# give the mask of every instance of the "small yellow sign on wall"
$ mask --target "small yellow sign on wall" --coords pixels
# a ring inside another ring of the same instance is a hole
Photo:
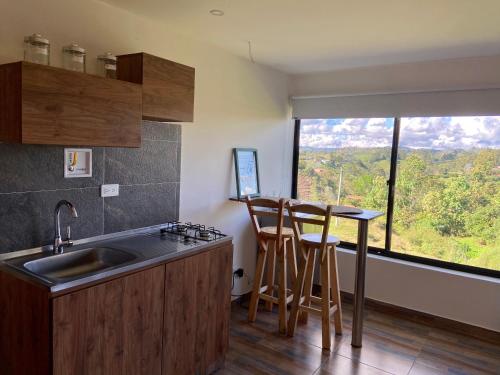
[[[64,178],[87,177],[92,177],[92,149],[83,149],[66,148],[64,151]]]

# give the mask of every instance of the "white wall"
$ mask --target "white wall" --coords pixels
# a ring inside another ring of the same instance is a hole
[[[366,296],[376,300],[411,309],[486,328],[500,332],[500,280],[432,267],[373,255],[369,255],[367,264],[366,285]],[[355,254],[351,251],[339,249],[338,256],[341,289],[352,293],[354,289]]]
[[[500,332],[500,280],[457,272],[369,255],[367,266],[366,285],[366,295],[373,299],[490,329]],[[412,92],[492,88],[500,88],[500,56],[486,57],[403,64],[297,75],[290,76],[290,94],[297,97]],[[342,290],[352,292],[354,287],[355,255],[348,250],[339,252],[340,283]]]
[[[240,203],[229,202],[228,197],[236,191],[231,189],[234,178],[231,151],[234,146],[256,147],[259,151],[262,187],[263,192],[288,195],[291,169],[292,125],[289,119],[287,76],[275,70],[252,63],[213,46],[173,34],[154,22],[100,2],[89,0],[49,0],[45,1],[29,0],[0,0],[0,63],[21,60],[23,55],[22,44],[24,36],[36,32],[41,33],[51,40],[51,65],[61,66],[61,47],[75,40],[88,50],[88,72],[95,72],[95,57],[106,51],[120,54],[144,51],[191,66],[196,67],[195,112],[195,123],[183,125],[180,214],[181,219],[214,225],[235,237],[234,267],[243,267],[250,275],[254,272],[255,246],[245,206]],[[248,290],[245,283],[241,283],[242,290],[234,290],[235,293]]]

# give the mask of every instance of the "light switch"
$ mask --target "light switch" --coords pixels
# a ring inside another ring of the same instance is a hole
[[[104,184],[106,185],[101,185],[101,197],[107,197],[118,196],[119,194],[119,184]]]
[[[87,177],[92,177],[92,149],[76,149],[64,148],[64,178]]]

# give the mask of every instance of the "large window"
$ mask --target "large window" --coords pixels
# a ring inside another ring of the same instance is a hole
[[[349,205],[392,213],[371,222],[369,230],[369,244],[374,251],[392,256],[497,276],[500,267],[500,117],[439,117],[301,120],[297,122],[300,138],[297,149],[298,159],[296,182],[296,194],[299,199]],[[347,245],[356,243],[356,222],[344,219],[334,219],[329,230],[337,235]],[[395,192],[393,197],[389,196],[391,185]]]
[[[297,195],[298,199],[361,207],[368,207],[385,211],[387,206],[386,182],[389,177],[394,121],[391,117],[363,119],[302,120],[300,127],[300,155],[298,173]],[[357,222],[353,220],[334,218],[330,231],[340,237],[344,242],[356,243]],[[370,223],[368,245],[385,248],[385,217],[381,217]],[[315,228],[305,228],[311,231]]]

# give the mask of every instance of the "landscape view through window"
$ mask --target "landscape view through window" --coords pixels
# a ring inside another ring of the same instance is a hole
[[[402,253],[495,270],[500,269],[500,116],[471,117],[422,117],[401,119],[395,191],[393,229],[390,250]],[[394,118],[367,118],[361,119],[327,119],[301,120],[297,198],[386,211]],[[345,219],[333,219],[330,232],[346,242],[356,243],[357,222]],[[385,231],[386,215],[370,224],[368,245],[380,248],[385,248]]]

